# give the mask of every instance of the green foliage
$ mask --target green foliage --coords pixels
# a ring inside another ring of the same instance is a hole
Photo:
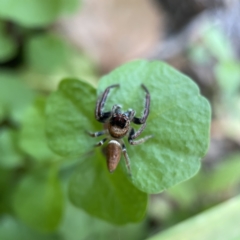
[[[97,81],[96,72],[91,60],[71,47],[67,42],[51,31],[50,25],[58,18],[76,10],[79,4],[79,0],[21,0],[17,2],[10,0],[2,0],[0,4],[0,46],[2,50],[0,54],[0,61],[3,65],[11,68],[11,72],[0,71],[0,210],[1,216],[0,239],[54,239],[58,240],[89,239],[111,239],[116,236],[122,239],[139,239],[145,237],[147,233],[146,222],[142,222],[147,208],[148,194],[158,192],[190,177],[199,169],[199,163],[196,159],[202,157],[207,148],[208,123],[207,118],[208,104],[199,96],[198,89],[184,76],[175,72],[163,64],[138,61],[122,67],[100,80],[99,90],[96,90]],[[93,144],[100,139],[91,138],[85,134],[85,130],[96,131],[102,129],[102,125],[93,118],[97,96],[109,85],[116,82],[121,83],[121,88],[112,91],[106,109],[110,109],[116,101],[123,105],[124,109],[131,107],[137,110],[138,115],[142,112],[144,93],[139,85],[144,82],[151,92],[152,106],[147,128],[143,135],[154,134],[154,137],[142,146],[128,146],[133,172],[133,179],[127,176],[124,160],[113,174],[109,174],[102,149],[93,149]],[[192,123],[188,117],[195,121],[195,115],[187,113],[187,117],[180,111],[175,111],[176,105],[183,109],[202,108],[205,122],[196,124],[196,129],[191,128]],[[59,86],[58,90],[49,97],[47,107],[47,120],[45,115],[46,105],[46,97],[35,92],[26,87],[25,83],[36,89],[46,93],[54,89],[59,79],[68,77]],[[161,100],[158,95],[159,87],[171,94],[179,96],[171,102],[170,109],[176,112],[172,115],[168,105],[164,101],[167,94]],[[186,159],[178,172],[173,169],[175,158],[173,152],[180,150],[181,157]],[[186,144],[187,138],[191,141],[201,142],[198,147],[189,150],[189,146],[176,145],[174,138],[179,138]],[[182,86],[190,89],[185,91],[174,92],[172,78],[185,82]],[[194,133],[184,138],[182,132],[175,129],[185,127]],[[180,119],[175,126],[170,124],[168,129],[168,119],[172,117],[174,122],[178,114]],[[193,101],[192,105],[178,99],[188,96]],[[54,154],[46,142],[45,127],[46,123],[49,142]],[[160,146],[163,151],[160,155],[156,146]],[[69,182],[66,192],[61,190]],[[199,139],[194,137],[195,131],[199,134]],[[189,125],[182,125],[182,121],[187,121]],[[132,223],[121,227],[110,224],[122,225]],[[14,63],[20,68],[14,70]],[[165,167],[165,161],[172,162]],[[75,80],[80,76],[84,81]],[[166,81],[172,82],[168,88]],[[160,105],[164,111],[159,113]],[[187,160],[193,155],[188,165]],[[67,192],[69,199],[64,199]],[[128,80],[129,88],[125,84]],[[112,94],[116,94],[115,101]],[[149,81],[147,75],[153,80]],[[170,137],[165,136],[171,132]],[[165,72],[170,72],[168,77]],[[199,131],[203,123],[203,129]]]
[[[31,85],[36,85],[38,89],[43,89],[48,91],[56,88],[57,83],[59,83],[60,79],[65,78],[71,76],[72,78],[81,76],[84,80],[96,86],[97,79],[96,70],[94,65],[91,59],[68,44],[59,36],[55,34],[51,33],[40,33],[29,37],[26,42],[24,54],[24,59],[26,63],[26,67],[21,70],[22,78],[26,79]]]
[[[6,33],[6,28],[4,23],[0,21],[0,50],[1,48],[0,55],[0,63],[4,62],[10,59],[16,52],[16,45],[13,39],[9,37]]]
[[[219,115],[226,115],[223,111],[230,113],[234,119],[235,118],[237,122],[239,118],[239,103],[240,99],[239,95],[240,79],[240,63],[235,53],[231,42],[224,32],[220,27],[212,26],[210,24],[206,24],[200,32],[201,37],[201,41],[193,45],[190,52],[190,57],[193,62],[204,66],[212,65],[213,70],[213,74],[219,87],[220,92],[217,97],[221,96],[221,104],[218,102],[214,103],[215,112],[219,112]]]
[[[83,209],[92,215],[116,224],[124,224],[128,222],[135,222],[139,221],[144,217],[146,209],[148,195],[140,191],[129,182],[121,168],[117,169],[114,174],[110,174],[106,168],[106,161],[101,152],[99,151],[87,159],[80,166],[71,179],[69,187],[69,192],[70,200],[77,206]]]
[[[142,61],[135,61],[119,68],[101,79],[98,91],[101,92],[108,86],[115,83],[120,83],[120,88],[111,91],[105,110],[110,110],[113,104],[121,104],[123,109],[134,108],[139,116],[143,110],[144,92],[140,86],[142,82],[147,86],[151,94],[151,110],[143,136],[153,134],[154,137],[141,146],[126,146],[130,157],[133,177],[129,180],[140,190],[147,193],[154,193],[159,192],[191,177],[197,172],[200,166],[200,160],[206,152],[208,145],[209,138],[210,108],[208,102],[200,95],[197,87],[190,79],[163,63]],[[95,151],[94,155],[84,161],[71,179],[69,189],[70,197],[73,203],[91,214],[116,223],[140,220],[146,208],[146,198],[130,184],[121,171],[127,172],[123,163],[111,177],[107,171],[103,154]],[[83,82],[71,79],[67,79],[61,82],[58,90],[50,96],[47,105],[47,132],[49,143],[52,149],[63,156],[79,156],[93,149],[93,144],[99,140],[88,137],[83,131],[88,130],[94,131],[101,130],[100,124],[94,119],[94,112],[96,97],[94,88]],[[133,208],[134,198],[137,199],[142,197],[142,208]],[[131,219],[126,218],[126,210],[118,212],[121,208],[132,209]],[[131,198],[123,204],[128,192],[132,191]],[[98,197],[98,205],[93,201]],[[125,188],[121,187],[125,180]],[[101,192],[106,192],[101,198]]]
[[[50,24],[54,21],[60,16],[64,13],[73,12],[71,11],[75,10],[78,3],[77,0],[68,0],[70,1],[62,0],[21,0],[17,1],[11,0],[0,0],[0,13],[1,17],[5,19],[14,21],[21,25],[28,27],[40,27],[45,26]]]
[[[22,116],[22,112],[26,109],[33,100],[35,96],[35,93],[31,91],[23,84],[22,83],[22,79],[15,75],[8,72],[0,72],[0,103],[5,112],[12,120],[17,122],[21,120]]]
[[[213,173],[211,174],[208,173],[204,174],[203,178],[205,179],[205,184],[202,184],[202,188],[203,194],[213,195],[216,194],[220,192],[229,192],[237,188],[240,182],[239,170],[240,168],[240,154],[235,153],[229,156],[216,166]]]
[[[16,144],[17,133],[16,130],[12,130],[2,129],[0,132],[0,153],[1,151],[0,160],[0,166],[6,168],[12,168],[20,166],[23,164],[23,155],[19,149],[18,148]]]
[[[240,62],[232,60],[231,61],[227,61],[221,62],[217,64],[214,70],[215,75],[218,81],[220,87],[224,93],[223,100],[225,103],[227,107],[236,105],[236,103],[240,101],[239,92],[238,92],[240,84]],[[235,106],[234,110],[238,109],[238,105],[236,106]]]
[[[1,216],[0,239],[8,240],[23,239],[63,240],[96,239],[145,239],[149,226],[149,221],[123,226],[114,226],[141,221],[145,215],[148,199],[148,193],[155,193],[169,189],[155,198],[161,204],[161,210],[152,208],[163,227],[179,218],[180,214],[186,216],[211,206],[236,193],[239,185],[239,154],[222,160],[212,171],[207,172],[203,170],[191,180],[185,181],[194,175],[200,167],[200,160],[206,152],[208,145],[210,117],[210,108],[205,99],[200,95],[197,87],[190,79],[163,63],[142,61],[136,61],[122,66],[101,79],[96,90],[98,78],[92,61],[71,47],[68,43],[53,32],[50,24],[63,15],[76,11],[80,0],[0,0],[0,63],[11,68],[11,72],[0,71],[0,212]],[[85,134],[85,130],[98,131],[104,127],[93,118],[96,100],[106,87],[115,83],[120,83],[120,88],[111,90],[105,110],[110,110],[113,104],[121,104],[124,110],[131,108],[137,111],[137,116],[142,116],[145,92],[140,86],[143,82],[151,92],[151,108],[146,128],[140,136],[155,135],[142,145],[132,147],[125,140],[131,163],[133,178],[128,177],[123,158],[113,175],[107,171],[104,148],[93,149],[93,144],[102,138],[94,139]],[[223,94],[222,101],[232,112],[238,108],[239,96],[239,62],[235,57],[229,41],[220,29],[207,27],[202,30],[203,36],[200,46],[193,46],[192,57],[197,63],[209,65],[215,63],[214,73]],[[178,227],[169,231],[168,238],[178,239],[203,238],[229,239],[239,237],[238,225],[237,205],[226,203],[226,207],[217,209],[213,212],[206,213],[183,224],[180,232]],[[45,93],[53,91],[60,79],[64,79],[57,90],[48,98],[46,110],[46,97],[38,95],[25,86],[26,82],[32,87]],[[198,229],[194,224],[203,223]],[[68,184],[67,191],[61,190]],[[80,76],[84,81],[76,80]],[[47,129],[48,144],[45,133]],[[15,69],[14,64],[21,67]],[[174,220],[169,218],[172,213]],[[151,211],[149,217],[153,218]]]
[[[49,170],[44,169],[35,171],[25,175],[18,185],[14,195],[13,207],[16,214],[20,219],[28,225],[40,231],[52,231],[57,228],[59,223],[61,219],[63,208],[63,194],[59,179],[58,178],[56,168],[50,165]]]
[[[6,110],[3,104],[1,102],[0,105],[0,122],[2,122],[5,117],[7,113],[6,114]]]
[[[176,240],[174,239],[183,240],[188,239],[203,240],[210,240],[214,239],[223,240],[227,239],[230,240],[235,240],[240,238],[240,228],[239,230],[240,215],[235,213],[239,213],[240,196],[238,196],[214,208],[204,212],[177,225],[167,230],[148,239],[151,240]]]
[[[218,60],[222,61],[226,61],[230,60],[234,58],[234,55],[232,47],[230,42],[226,35],[223,32],[221,28],[214,26],[208,25],[203,28],[204,39],[203,37],[203,40],[204,44],[213,56]]]
[[[147,195],[141,192],[132,185],[124,176],[120,168],[113,176],[109,176],[106,169],[105,160],[101,154],[98,154],[99,157],[93,156],[85,161],[73,177],[70,186],[69,192],[71,200],[78,206],[81,207],[91,214],[114,223],[122,224],[128,222],[134,222],[142,219],[146,210],[147,200]],[[95,103],[95,90],[86,83],[75,80],[69,81],[65,80],[60,84],[58,92],[52,94],[48,101],[47,114],[50,113],[47,120],[47,133],[50,139],[56,139],[49,144],[55,150],[63,155],[68,156],[72,155],[74,156],[82,154],[92,149],[92,145],[96,141],[93,139],[85,140],[85,129],[90,129],[95,125],[100,126],[92,117],[92,113]],[[89,184],[82,184],[83,182],[87,183],[85,179],[90,179]],[[89,145],[89,140],[93,143]],[[98,160],[102,159],[102,163]],[[108,194],[103,194],[104,191]],[[63,147],[64,140],[64,149]]]
[[[221,29],[212,27],[207,31],[203,40],[206,47],[211,55],[218,61],[215,67],[214,72],[219,85],[222,90],[227,96],[227,98],[236,94],[238,94],[237,90],[239,86],[240,72],[239,68],[240,64],[237,60],[234,54],[233,49],[229,40]],[[231,104],[233,103],[229,102],[231,106]]]
[[[181,209],[186,211],[187,208],[189,208],[197,203],[203,207],[201,208],[206,208],[214,204],[218,201],[220,201],[220,196],[224,196],[236,190],[240,182],[239,170],[240,164],[240,154],[234,154],[225,158],[211,171],[206,171],[202,170],[195,176],[190,180],[182,183],[168,190],[167,193],[178,205]]]
[[[60,158],[52,152],[49,148],[46,141],[45,130],[45,98],[39,97],[34,102],[33,106],[29,107],[25,114],[22,124],[22,127],[19,134],[19,145],[24,152],[28,154],[34,159],[41,161],[54,161]]]
[[[147,234],[147,222],[145,221],[135,224],[129,224],[122,226],[117,226],[101,220],[96,218],[94,218],[82,211],[78,208],[74,207],[70,202],[67,202],[64,218],[59,228],[59,232],[62,236],[64,240],[68,240],[91,239],[95,239],[102,240],[115,238],[116,236],[120,239],[143,239]]]
[[[144,93],[140,87],[140,83],[145,83],[149,89],[152,98],[151,105],[151,112],[148,121],[148,125],[144,135],[154,134],[154,138],[150,139],[144,146],[128,146],[129,155],[132,161],[133,181],[136,186],[142,190],[148,192],[158,192],[190,177],[196,173],[200,165],[199,159],[205,154],[208,146],[210,115],[210,109],[206,100],[200,96],[198,88],[191,80],[164,64],[156,62],[150,63],[143,61],[137,61],[125,65],[114,71],[100,80],[99,91],[103,91],[108,86],[114,83],[120,83],[121,87],[114,90],[105,109],[109,109],[113,104],[122,104],[124,109],[132,107],[137,110],[138,117],[142,110],[142,104],[144,97]],[[93,112],[96,98],[93,89],[82,82],[74,80],[66,80],[61,83],[58,91],[51,96],[48,103],[47,112],[48,117],[47,130],[50,144],[53,149],[60,154],[65,155],[75,155],[80,154],[89,149],[89,143],[93,142],[90,138],[86,143],[82,133],[85,130],[95,130]]]
[[[94,124],[93,113],[96,98],[95,93],[95,89],[86,83],[75,80],[65,80],[61,82],[61,83],[57,92],[54,93],[49,97],[46,111],[47,117],[47,133],[49,141],[50,146],[54,151],[63,156],[79,156],[92,148],[91,143],[91,139],[86,140],[86,136],[85,131],[92,128]]]
[[[0,208],[0,212],[1,216],[4,214],[10,213],[11,211],[12,194],[13,190],[13,185],[14,185],[12,180],[14,175],[14,172],[9,168],[5,168],[1,166],[0,169]],[[1,223],[0,225],[1,227]],[[1,236],[0,238],[1,240]]]
[[[76,11],[79,7],[79,4],[82,2],[79,0],[62,0],[61,2],[62,14],[68,14],[76,12]]]
[[[104,90],[108,86],[114,83],[120,83],[121,86],[119,90],[114,92],[114,97],[110,98],[109,105],[118,104],[122,104],[124,109],[132,108],[137,110],[137,116],[141,116],[143,109],[143,105],[144,93],[140,87],[143,82],[149,89],[151,96],[151,108],[150,115],[147,121],[147,127],[142,136],[154,134],[154,138],[151,139],[142,146],[128,146],[128,150],[132,165],[133,179],[133,183],[141,190],[148,193],[155,193],[159,192],[191,177],[199,170],[200,164],[200,160],[206,153],[208,146],[210,119],[210,107],[206,99],[202,97],[196,84],[192,82],[189,78],[163,63],[155,62],[150,63],[146,61],[136,61],[119,68],[101,79],[99,87],[99,92]]]
[[[54,233],[52,234],[40,233],[32,229],[30,229],[25,225],[21,222],[16,220],[16,219],[11,216],[5,216],[1,218],[0,233],[0,239],[9,240],[17,240],[15,239],[22,240],[62,240],[62,239],[58,234]]]
[[[62,39],[57,36],[53,34],[49,34],[43,33],[45,34],[41,34],[34,36],[32,36],[27,42],[25,52],[26,63],[32,68],[39,72],[48,73],[52,72],[63,65],[67,60],[68,52],[67,44]]]

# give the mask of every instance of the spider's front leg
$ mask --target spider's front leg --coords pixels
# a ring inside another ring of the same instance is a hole
[[[145,107],[143,115],[141,118],[134,117],[132,121],[136,124],[144,124],[146,121],[149,114],[150,104],[150,94],[148,90],[144,84],[141,84],[141,86],[144,90],[146,92],[145,103]]]
[[[104,92],[97,102],[95,112],[95,116],[96,120],[103,123],[107,121],[106,120],[111,116],[111,111],[107,112],[103,112],[103,110],[106,100],[111,88],[119,87],[121,85],[117,84],[113,84],[115,85],[112,85],[106,88]]]
[[[131,130],[129,134],[128,141],[131,145],[137,145],[143,143],[149,139],[153,137],[152,135],[146,136],[138,140],[133,140],[136,138],[140,135],[145,128],[146,127],[146,123],[144,123],[139,129],[136,133],[133,128]]]

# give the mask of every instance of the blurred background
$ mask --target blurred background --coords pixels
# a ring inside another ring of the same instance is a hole
[[[0,0],[0,215],[0,239],[67,239],[71,240],[86,239],[145,239],[172,227],[181,222],[238,195],[240,191],[240,20],[240,2],[236,0],[184,0],[180,1],[168,0],[34,0]],[[44,129],[44,107],[40,110],[47,96],[56,89],[60,80],[65,77],[76,77],[96,86],[99,78],[120,65],[136,58],[165,61],[190,77],[197,83],[202,93],[210,102],[212,109],[211,137],[209,150],[202,162],[202,168],[195,177],[164,192],[150,197],[148,211],[143,222],[119,227],[92,217],[68,203],[61,222],[56,229],[44,232],[29,225],[20,219],[16,213],[15,189],[19,180],[25,171],[41,159],[47,159],[52,155],[44,142],[44,134],[36,129]],[[40,95],[36,103],[38,110],[30,108],[35,98]]]

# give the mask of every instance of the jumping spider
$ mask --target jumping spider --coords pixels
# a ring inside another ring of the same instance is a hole
[[[97,132],[93,133],[89,132],[89,136],[96,137],[107,134],[107,137],[102,140],[95,145],[96,147],[104,144],[108,139],[109,141],[106,150],[107,162],[108,170],[112,173],[116,168],[120,160],[122,151],[123,153],[128,171],[131,176],[130,160],[123,140],[121,139],[128,134],[128,142],[133,145],[141,144],[153,136],[147,136],[138,140],[134,140],[142,133],[146,126],[146,121],[149,114],[150,102],[150,95],[148,90],[145,85],[141,84],[141,86],[146,93],[145,102],[145,107],[142,118],[135,117],[135,111],[129,108],[128,111],[124,112],[121,111],[121,106],[117,105],[113,106],[111,111],[105,112],[103,110],[106,101],[109,93],[110,89],[121,86],[119,84],[115,84],[106,88],[104,92],[97,102],[96,104],[95,115],[96,120],[100,122],[105,124],[106,128],[102,131]],[[135,133],[134,129],[130,125],[130,121],[138,125],[142,125]]]

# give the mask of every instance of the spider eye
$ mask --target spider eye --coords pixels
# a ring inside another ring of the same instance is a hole
[[[123,129],[126,125],[126,121],[127,122],[125,118],[123,116],[119,115],[116,116],[111,119],[111,124],[112,126],[116,126]]]

